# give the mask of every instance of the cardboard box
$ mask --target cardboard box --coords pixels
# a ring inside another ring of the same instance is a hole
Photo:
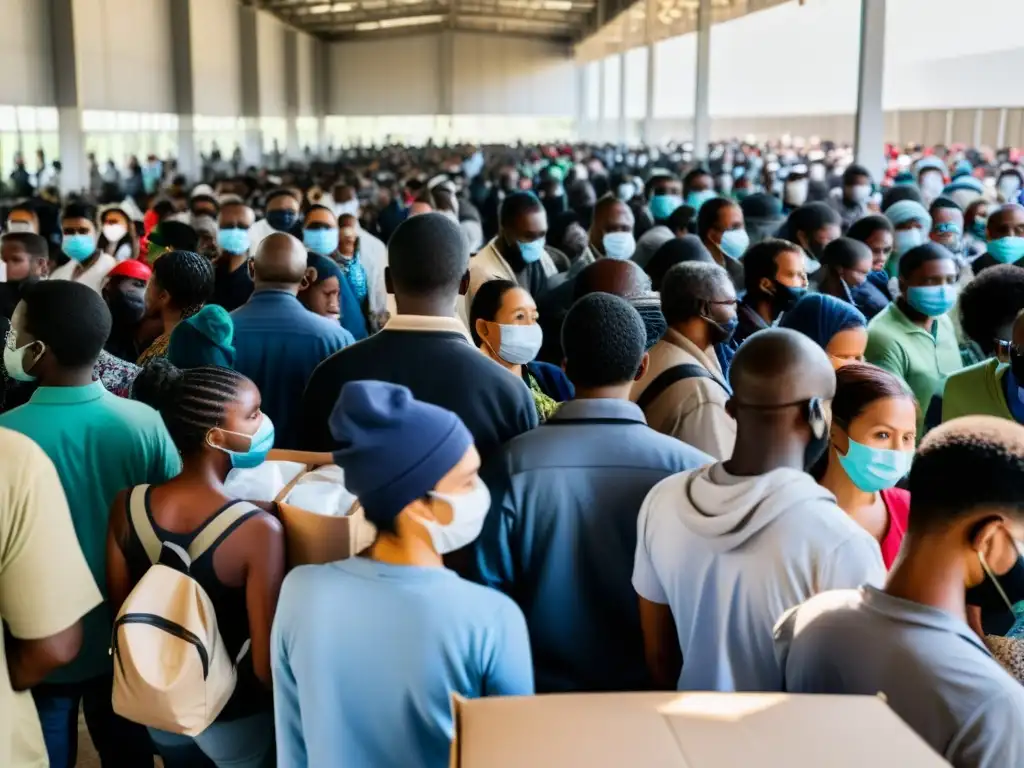
[[[878,697],[849,696],[802,696],[779,694],[639,693],[631,694],[595,694],[473,699],[453,698],[456,732],[452,747],[450,768],[733,768],[940,768],[948,765]]]

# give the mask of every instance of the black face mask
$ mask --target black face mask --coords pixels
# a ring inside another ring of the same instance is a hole
[[[791,310],[798,300],[808,293],[806,287],[794,288],[782,284],[777,281],[773,281],[773,288],[774,292],[772,299],[773,310],[776,315]]]
[[[703,317],[708,323],[711,330],[711,341],[713,345],[724,344],[728,344],[732,339],[739,325],[738,317],[734,317],[724,324],[716,321],[707,316]]]
[[[639,313],[643,321],[646,333],[646,340],[645,349],[649,351],[664,335],[667,330],[667,323],[661,309],[660,299],[643,298],[630,300],[630,302]]]
[[[1024,386],[1024,354],[1011,353],[1010,360],[1011,369],[1015,378],[1017,379],[1018,386]]]
[[[118,291],[109,299],[108,304],[111,314],[113,328],[122,330],[133,329],[141,320],[145,312],[145,300],[143,295],[138,293],[126,293]]]
[[[995,574],[987,575],[982,584],[966,589],[966,604],[980,607],[982,612],[982,624],[986,634],[1005,635],[1014,623],[1016,617],[1007,602],[1015,606],[1024,600],[1024,557],[1018,556],[1017,560],[1007,573],[1000,575]],[[996,579],[1006,598],[1005,600],[992,580]]]

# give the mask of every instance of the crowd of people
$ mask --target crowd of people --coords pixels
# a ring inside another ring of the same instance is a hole
[[[0,240],[0,616],[0,766],[76,765],[80,709],[103,766],[236,766],[446,766],[454,731],[450,697],[652,690],[877,694],[942,757],[960,768],[1024,766],[1024,189],[1017,154],[948,147],[891,149],[885,178],[875,178],[840,145],[788,142],[717,144],[701,163],[686,144],[660,150],[586,146],[366,148],[274,173],[213,174],[191,187],[169,167],[138,190],[102,178],[98,189],[59,200],[32,192],[8,207]],[[281,506],[235,495],[231,479],[265,466],[272,448],[329,455],[374,533],[370,546],[344,560],[294,567]]]

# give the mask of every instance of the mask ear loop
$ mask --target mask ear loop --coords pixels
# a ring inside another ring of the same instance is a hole
[[[980,550],[976,552],[980,563],[988,578],[990,579],[1000,596],[1006,604],[1011,613],[1014,607],[1000,583],[998,579],[988,564],[984,555]]]

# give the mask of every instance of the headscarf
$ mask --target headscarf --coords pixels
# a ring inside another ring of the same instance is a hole
[[[307,256],[307,267],[315,269],[317,274],[314,285],[332,277],[338,278],[339,287],[340,317],[340,324],[352,334],[356,341],[367,338],[369,334],[366,321],[361,308],[361,304],[344,271],[332,258],[309,252]]]
[[[867,321],[863,313],[851,304],[827,294],[814,293],[806,295],[799,299],[792,309],[784,313],[779,326],[800,332],[815,342],[824,350],[833,337],[841,331],[858,327],[866,327]]]
[[[909,221],[919,221],[925,232],[930,232],[932,225],[932,219],[927,210],[923,205],[913,200],[902,200],[893,204],[886,209],[885,215],[895,228]]]

